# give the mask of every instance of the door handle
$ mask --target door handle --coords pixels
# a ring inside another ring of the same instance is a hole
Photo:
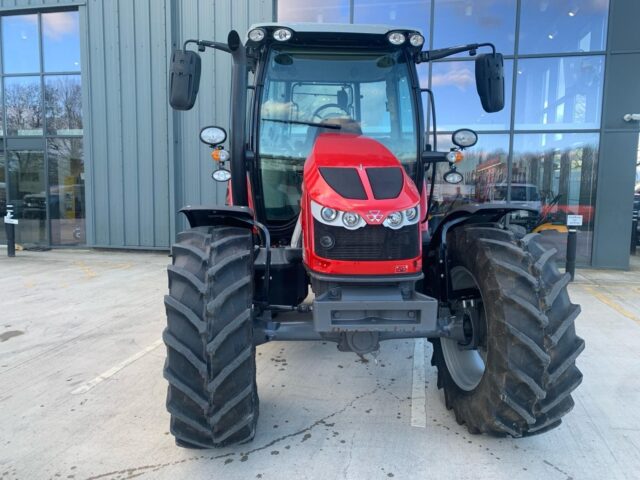
[[[640,114],[626,114],[623,116],[623,120],[627,122],[636,121],[640,121]]]

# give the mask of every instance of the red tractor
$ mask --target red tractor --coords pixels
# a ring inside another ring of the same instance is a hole
[[[262,24],[251,27],[244,42],[234,30],[226,43],[190,39],[171,55],[170,102],[174,109],[189,110],[195,103],[200,77],[200,56],[187,46],[228,52],[232,58],[230,139],[225,150],[226,132],[218,127],[205,127],[199,135],[219,164],[212,177],[229,184],[227,205],[183,207],[191,228],[178,235],[168,270],[169,292],[165,299],[168,324],[163,336],[168,351],[164,374],[169,383],[167,407],[171,415],[171,431],[181,447],[208,448],[250,441],[254,436],[258,414],[255,357],[256,346],[270,341],[333,340],[341,351],[363,354],[377,351],[381,340],[427,338],[433,343],[432,364],[438,368],[438,387],[443,389],[446,405],[471,432],[522,437],[555,428],[574,404],[571,394],[583,377],[574,362],[585,346],[573,327],[580,308],[570,302],[566,287],[571,278],[557,270],[553,251],[541,247],[535,235],[509,228],[506,216],[523,205],[497,204],[466,204],[450,211],[431,232],[427,226],[437,163],[450,164],[444,180],[453,184],[463,180],[454,165],[478,138],[470,129],[453,133],[454,150],[437,152],[433,100],[428,115],[434,135],[430,144],[421,97],[432,92],[420,87],[416,65],[466,51],[475,56],[477,90],[486,112],[504,108],[503,58],[490,43],[423,51],[424,36],[414,29],[360,25]],[[490,48],[492,53],[476,54],[479,48]]]

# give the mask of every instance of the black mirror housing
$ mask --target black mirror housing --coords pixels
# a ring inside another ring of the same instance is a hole
[[[503,56],[499,53],[493,53],[491,54],[483,54],[477,55],[475,62],[475,71],[477,92],[480,97],[483,108],[486,112],[491,113],[501,111],[504,106],[504,77]]]
[[[197,52],[187,50],[174,50],[172,53],[169,75],[170,101],[171,107],[178,110],[189,110],[194,106],[199,88],[201,69],[201,59]]]

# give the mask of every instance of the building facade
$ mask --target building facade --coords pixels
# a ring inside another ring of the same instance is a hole
[[[429,48],[490,41],[505,55],[506,105],[498,114],[484,114],[475,91],[472,57],[463,55],[420,66],[421,83],[435,92],[439,148],[448,147],[451,132],[464,126],[477,130],[481,139],[458,168],[464,175],[463,183],[453,188],[437,180],[435,219],[457,204],[468,202],[524,202],[543,211],[543,220],[518,217],[515,221],[547,224],[546,239],[563,252],[566,235],[552,227],[566,222],[567,214],[582,214],[583,223],[578,232],[578,264],[619,268],[627,268],[640,123],[623,121],[626,113],[640,113],[640,32],[633,22],[640,17],[640,2],[625,0],[310,0],[303,2],[295,0],[0,0],[0,211],[4,201],[13,204],[20,221],[18,236],[21,243],[51,246],[81,245],[120,248],[167,248],[185,222],[176,212],[182,205],[224,202],[225,188],[210,179],[212,167],[207,149],[197,141],[200,127],[211,124],[228,126],[230,58],[223,53],[204,53],[201,88],[196,107],[188,112],[173,112],[167,104],[167,74],[170,51],[188,37],[224,41],[231,27],[244,33],[250,24],[263,21],[391,24],[419,28],[425,33]]]

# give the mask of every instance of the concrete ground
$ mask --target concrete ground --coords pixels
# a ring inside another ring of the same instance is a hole
[[[471,435],[455,422],[435,384],[435,370],[429,366],[430,346],[422,340],[384,342],[377,362],[362,363],[355,354],[339,353],[332,343],[273,343],[258,347],[258,381],[261,403],[257,437],[251,444],[214,451],[178,449],[168,431],[168,416],[164,407],[166,383],[162,376],[164,349],[159,339],[163,328],[166,254],[71,251],[21,252],[12,260],[0,249],[0,479],[211,479],[295,479],[312,478],[379,479],[444,478],[475,479],[610,479],[639,478],[640,463],[640,267],[629,272],[581,271],[571,289],[573,301],[582,304],[583,313],[577,321],[579,333],[588,344],[578,362],[585,380],[574,396],[577,405],[559,428],[543,435],[524,439],[500,439]]]

